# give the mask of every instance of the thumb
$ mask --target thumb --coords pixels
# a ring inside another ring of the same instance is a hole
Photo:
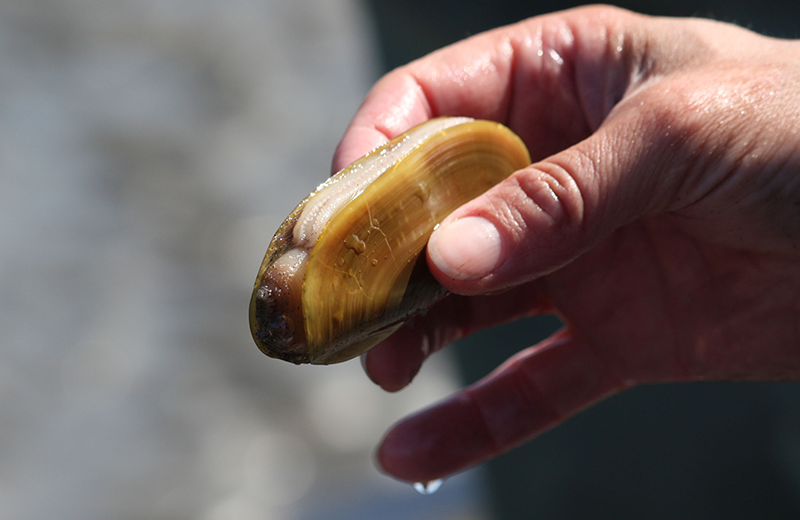
[[[481,196],[462,206],[447,217],[430,237],[427,249],[429,264],[434,275],[449,289],[459,294],[477,294],[499,290],[526,282],[562,267],[622,226],[648,214],[668,209],[680,185],[680,154],[676,152],[684,141],[681,132],[657,136],[657,125],[642,124],[639,116],[628,116],[609,121],[585,140],[557,154],[517,172]]]

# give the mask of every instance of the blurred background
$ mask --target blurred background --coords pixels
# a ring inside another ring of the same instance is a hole
[[[357,361],[331,367],[297,367],[263,357],[252,344],[247,325],[247,304],[255,275],[271,235],[295,204],[326,177],[337,141],[370,86],[384,71],[472,33],[569,5],[556,2],[452,0],[129,0],[3,0],[0,13],[0,517],[11,519],[189,519],[220,520],[610,518],[800,518],[800,389],[797,384],[690,385],[639,388],[605,402],[497,461],[451,479],[433,496],[424,496],[374,470],[371,452],[389,424],[486,373],[515,350],[529,346],[558,326],[554,318],[531,320],[478,335],[432,358],[408,390],[389,396],[367,381]],[[631,2],[623,6],[657,14],[713,16],[777,36],[797,37],[799,14],[788,2]]]

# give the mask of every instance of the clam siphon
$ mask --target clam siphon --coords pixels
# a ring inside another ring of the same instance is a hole
[[[259,271],[250,304],[250,328],[256,343],[264,354],[295,363],[331,364],[355,358],[387,337],[412,316],[422,314],[447,293],[428,270],[423,250],[435,226],[454,210],[531,162],[528,152],[520,138],[500,123],[462,118],[437,118],[420,125],[364,156],[323,183],[291,212],[271,241]]]

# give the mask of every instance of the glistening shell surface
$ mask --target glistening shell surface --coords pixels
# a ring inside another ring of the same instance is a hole
[[[526,147],[514,133],[498,123],[460,118],[434,119],[409,131],[349,166],[318,188],[293,211],[274,236],[256,280],[250,311],[251,329],[258,346],[265,354],[297,363],[329,364],[354,358],[381,341],[413,315],[423,313],[446,293],[428,271],[422,251],[435,226],[455,209],[530,163]],[[308,251],[293,253],[304,238],[295,233],[298,220],[315,197],[326,197],[325,190],[340,182],[354,185],[341,206],[332,211],[322,225],[302,235],[317,234]],[[287,267],[286,255],[305,256],[303,266]],[[364,186],[352,179],[365,173],[373,177]],[[374,172],[376,163],[381,163],[378,175]],[[387,163],[390,152],[396,156]]]

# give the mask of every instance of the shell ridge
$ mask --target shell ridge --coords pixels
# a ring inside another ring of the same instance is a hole
[[[389,335],[411,316],[423,313],[434,303],[446,295],[447,291],[437,283],[428,269],[424,252],[427,241],[435,226],[455,208],[531,162],[528,153],[520,138],[501,124],[453,117],[421,130],[414,129],[374,150],[340,172],[345,179],[327,179],[318,189],[340,183],[346,192],[331,218],[318,228],[314,245],[309,250],[304,279],[299,280],[307,362],[325,364],[343,361],[361,353]],[[270,249],[292,248],[290,219],[296,222],[305,205],[320,194],[316,190],[300,204],[279,229],[285,236],[273,238]],[[346,178],[370,169],[371,182],[365,183]]]

